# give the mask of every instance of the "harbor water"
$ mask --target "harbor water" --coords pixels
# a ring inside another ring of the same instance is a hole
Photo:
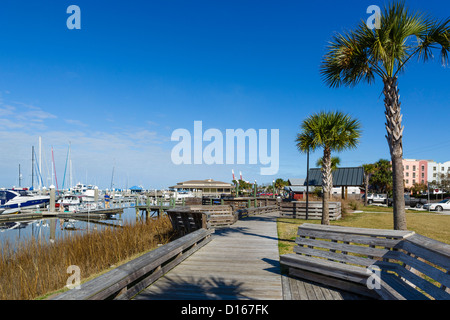
[[[27,221],[7,222],[0,223],[0,247],[7,243],[11,247],[15,247],[22,242],[25,242],[31,239],[48,242],[56,242],[60,239],[76,234],[82,234],[88,232],[94,232],[110,227],[120,227],[129,224],[133,224],[137,221],[142,221],[144,217],[136,215],[136,210],[134,206],[123,207],[123,213],[116,214],[107,219],[103,220],[94,219],[86,221],[82,220],[62,218],[46,218]]]

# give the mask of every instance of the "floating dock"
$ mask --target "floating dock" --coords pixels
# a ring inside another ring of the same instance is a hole
[[[4,222],[19,221],[26,221],[39,219],[52,218],[75,219],[79,218],[80,219],[101,220],[108,219],[110,216],[123,213],[123,208],[108,208],[106,209],[102,209],[89,211],[69,212],[64,212],[56,211],[50,212],[46,211],[38,212],[27,212],[25,211],[21,213],[11,214],[6,214],[0,215],[0,223]]]

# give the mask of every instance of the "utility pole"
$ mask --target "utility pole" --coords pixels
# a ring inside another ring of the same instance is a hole
[[[306,184],[306,220],[308,220],[309,212],[309,149],[308,147],[307,154],[307,167]]]

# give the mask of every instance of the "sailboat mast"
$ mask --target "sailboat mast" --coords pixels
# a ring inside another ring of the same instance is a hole
[[[114,175],[114,171],[115,167],[113,166],[112,176],[111,181],[111,186],[110,188],[112,191],[113,187]]]
[[[57,179],[56,172],[56,168],[54,158],[53,146],[52,148],[52,158],[53,166],[54,174],[56,185],[56,190],[59,190]]]
[[[34,146],[32,146],[32,155],[31,153],[32,161],[32,181],[31,186],[32,184],[32,188],[34,191]]]
[[[41,151],[42,143],[42,139],[40,135],[39,138],[39,162],[38,160],[39,167],[39,171],[42,172],[42,155],[41,153],[42,149]],[[41,189],[42,185],[41,187],[42,177],[42,173],[41,174],[41,180],[39,182],[39,189]]]
[[[21,171],[21,167],[19,163],[19,189],[21,186],[21,182],[22,178]]]

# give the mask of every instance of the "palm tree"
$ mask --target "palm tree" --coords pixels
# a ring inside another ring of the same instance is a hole
[[[340,164],[340,158],[336,156],[331,158],[331,171],[333,172],[337,169]],[[316,164],[318,167],[322,167],[323,165],[323,157],[322,157],[317,160]]]
[[[374,164],[363,164],[364,174],[365,193],[364,202],[364,206],[367,206],[368,204],[368,198],[369,180],[371,175],[375,173],[377,168],[376,167]]]
[[[279,178],[275,180],[275,187],[278,195],[280,193],[280,189],[282,189],[286,186],[288,185],[288,181],[283,180],[282,178]]]
[[[405,6],[403,2],[389,4],[385,9],[380,18],[380,28],[370,30],[363,20],[355,30],[347,33],[334,35],[322,62],[321,73],[326,84],[332,88],[336,88],[342,85],[352,87],[362,81],[372,84],[376,75],[380,77],[384,84],[383,94],[385,107],[387,139],[391,156],[393,173],[394,225],[395,230],[406,230],[406,225],[403,182],[403,171],[402,160],[403,154],[402,139],[403,135],[402,118],[399,97],[399,91],[397,87],[398,74],[403,72],[407,63],[411,61],[413,57],[426,61],[433,57],[432,50],[438,48],[444,66],[448,61],[450,30],[450,18],[440,21],[425,17],[419,13],[412,13]]]
[[[323,148],[322,175],[323,201],[322,224],[329,225],[329,201],[332,185],[331,151],[335,151],[339,152],[347,149],[351,149],[356,147],[359,141],[360,135],[360,124],[358,120],[352,119],[349,115],[337,112],[321,112],[311,115],[302,122],[301,127],[301,131],[297,136],[296,143],[299,151],[305,153],[310,151],[314,151],[319,148]]]

